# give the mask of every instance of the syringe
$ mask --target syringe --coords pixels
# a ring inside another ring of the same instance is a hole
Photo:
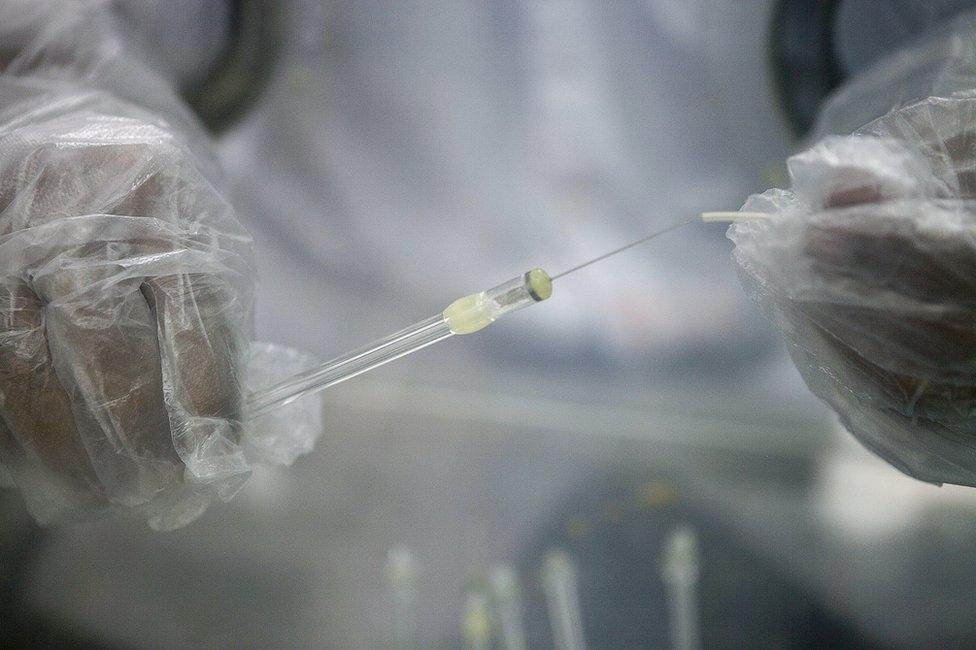
[[[507,314],[548,299],[552,294],[553,281],[697,220],[687,219],[661,229],[619,248],[582,263],[552,277],[540,268],[536,268],[491,289],[463,297],[453,302],[440,314],[420,322],[373,343],[336,358],[318,367],[251,394],[246,404],[251,418],[289,403],[301,397],[337,384],[457,334],[470,334],[480,330]],[[713,212],[701,214],[699,218],[705,221],[733,221],[764,218],[768,216],[760,213]]]

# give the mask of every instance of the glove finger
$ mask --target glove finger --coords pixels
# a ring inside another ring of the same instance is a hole
[[[897,139],[872,137],[833,137],[825,139],[806,151],[791,157],[788,162],[792,191],[814,211],[901,199],[951,197],[951,191],[945,180],[938,175],[927,157]]]
[[[207,482],[246,472],[246,464],[240,450],[240,417],[242,393],[239,374],[244,347],[239,324],[244,321],[244,308],[239,299],[239,292],[217,275],[194,272],[151,276],[145,279],[142,290],[155,318],[165,399],[176,451],[195,480]],[[169,155],[165,165],[158,160],[168,153],[156,146],[152,152],[155,165],[132,188],[126,197],[111,208],[115,214],[131,214],[171,221],[175,215],[200,217],[224,206],[215,200],[211,189],[177,156]],[[172,242],[171,250],[184,249],[186,243]]]
[[[4,277],[0,282],[0,396],[3,405],[0,414],[0,454],[23,488],[25,498],[34,513],[46,513],[41,519],[50,519],[59,507],[95,507],[105,505],[104,490],[97,478],[75,426],[70,401],[55,373],[46,341],[42,303],[24,281]]]
[[[164,406],[155,321],[141,290],[141,279],[124,276],[117,265],[88,258],[82,254],[79,263],[62,265],[34,279],[34,285],[44,300],[48,342],[55,369],[69,396],[80,436],[89,452],[95,471],[113,501],[129,505],[145,504],[157,493],[178,481],[182,473],[182,465],[173,447],[167,414]]]
[[[827,288],[844,284],[855,287],[865,295],[888,291],[916,301],[976,309],[976,249],[971,238],[944,229],[918,227],[919,217],[938,215],[946,224],[969,221],[968,213],[946,208],[940,216],[937,207],[923,202],[901,202],[875,207],[869,206],[821,213],[810,217],[803,234],[801,256],[808,261],[812,280]]]
[[[809,284],[817,286],[821,297],[807,303],[806,314],[839,339],[884,369],[935,383],[968,383],[976,369],[976,327],[972,312],[976,311],[976,252],[969,237],[952,234],[953,229],[919,228],[916,213],[934,214],[935,207],[908,203],[818,214],[804,232],[802,257],[808,261]],[[945,212],[945,223],[969,217],[953,212]]]
[[[44,126],[35,124],[26,133],[35,138],[43,136],[46,142],[39,145],[24,141],[25,137],[7,137],[3,144],[11,149],[22,148],[26,152],[3,168],[3,175],[11,180],[9,189],[0,184],[0,208],[6,228],[13,230],[27,229],[55,219],[95,214],[120,214],[138,216],[149,216],[144,212],[130,211],[132,195],[174,157],[172,150],[146,140],[161,135],[157,128],[136,120],[117,120],[112,133],[114,140],[100,141],[96,136],[86,136],[83,143],[75,133],[63,134],[64,130],[82,130],[85,121],[77,117],[63,118],[54,114],[46,127],[47,133],[37,133]]]
[[[951,101],[941,101],[934,99],[919,102],[888,114],[864,130],[877,135],[897,138],[912,143],[927,155],[938,173],[961,198],[976,197],[976,129],[973,124],[976,119],[976,102],[969,98],[961,98]]]
[[[237,293],[227,282],[217,276],[195,273],[150,278],[145,281],[143,290],[156,318],[163,380],[175,447],[191,475],[201,481],[212,481],[246,473],[246,464],[240,445],[242,397],[241,366],[246,344],[236,324],[243,321],[242,306]]]
[[[937,386],[883,370],[810,320],[794,305],[786,304],[784,314],[791,323],[791,356],[812,391],[831,405],[849,429],[870,449],[905,473],[920,479],[937,483],[945,481],[967,485],[976,485],[976,475],[966,469],[976,463],[976,448],[972,443],[972,410],[967,415],[959,410],[961,404],[974,405],[976,393],[972,388],[955,388],[955,395],[950,399],[938,394]],[[960,464],[959,460],[964,457],[972,460]]]

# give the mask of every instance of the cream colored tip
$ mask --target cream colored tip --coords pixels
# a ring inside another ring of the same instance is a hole
[[[735,222],[768,219],[771,215],[766,213],[754,212],[726,211],[720,211],[718,212],[704,212],[700,214],[701,220],[705,222]]]
[[[455,334],[467,334],[476,332],[491,324],[494,320],[487,304],[487,299],[484,292],[461,297],[449,305],[443,312],[443,316],[451,331]]]
[[[538,301],[544,301],[551,297],[552,293],[552,279],[542,268],[535,268],[526,273],[526,283],[534,299]]]

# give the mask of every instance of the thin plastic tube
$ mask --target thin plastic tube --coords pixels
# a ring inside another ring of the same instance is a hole
[[[492,596],[495,606],[499,630],[499,644],[503,650],[524,650],[528,647],[524,629],[521,598],[517,575],[510,566],[500,566],[495,569],[490,578]]]
[[[492,630],[490,603],[487,594],[480,590],[468,592],[462,619],[462,632],[464,639],[464,646],[470,650],[490,650],[491,646]]]
[[[252,418],[270,410],[287,404],[305,395],[334,385],[447,338],[454,334],[441,314],[420,322],[380,340],[339,357],[319,367],[252,394],[247,403]]]
[[[408,650],[419,646],[417,636],[418,584],[418,568],[412,552],[402,547],[391,549],[388,553],[386,568],[393,608],[392,630],[393,634],[393,647],[397,650]]]
[[[569,555],[562,550],[554,549],[548,552],[543,559],[542,576],[543,590],[547,604],[550,623],[554,639],[554,646],[559,650],[582,650],[586,647],[583,630],[578,591],[578,581],[575,564]]]
[[[670,535],[665,546],[662,574],[667,590],[670,619],[671,647],[677,650],[695,650],[701,647],[697,593],[697,586],[700,570],[699,550],[697,536],[689,526],[682,526]]]

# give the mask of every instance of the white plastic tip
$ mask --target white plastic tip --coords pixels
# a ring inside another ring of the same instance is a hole
[[[756,212],[722,211],[716,212],[704,212],[700,214],[701,220],[705,222],[734,222],[760,220],[770,218],[771,214]]]
[[[700,550],[697,535],[689,526],[683,525],[669,535],[665,544],[662,570],[665,581],[671,583],[693,583],[698,577],[700,569]]]

